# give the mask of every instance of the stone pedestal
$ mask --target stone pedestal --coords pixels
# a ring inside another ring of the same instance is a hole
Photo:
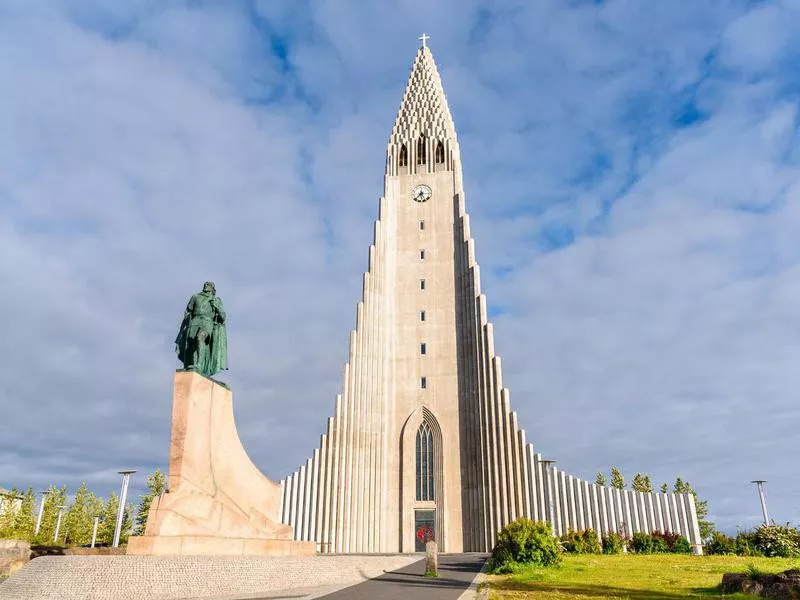
[[[438,544],[432,540],[426,543],[426,561],[425,576],[438,576]]]
[[[292,527],[279,523],[280,486],[263,475],[250,460],[240,442],[234,421],[231,391],[196,372],[179,372],[175,374],[169,473],[169,491],[153,500],[144,535],[129,538],[127,554],[240,555],[311,555],[315,553],[315,543],[294,541]]]

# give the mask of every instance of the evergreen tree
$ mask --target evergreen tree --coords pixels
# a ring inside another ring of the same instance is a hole
[[[625,488],[625,480],[622,474],[619,469],[612,465],[611,470],[611,487],[621,490]]]
[[[117,513],[119,506],[119,499],[113,490],[108,500],[105,504],[101,513],[101,520],[98,530],[98,534],[97,543],[112,546],[113,540],[116,525]],[[127,503],[124,511],[120,535],[120,545],[125,544],[132,530],[135,507],[132,503]]]
[[[53,485],[48,488],[48,492],[45,496],[44,506],[39,534],[34,539],[34,543],[45,545],[52,545],[58,516],[59,508],[67,505],[67,496],[66,485],[59,488]],[[64,528],[63,517],[62,519],[62,525],[59,531],[59,539],[63,541]]]
[[[14,538],[27,541],[31,541],[33,537],[33,533],[35,525],[35,495],[32,488],[28,488],[26,492],[22,494],[21,503],[18,510],[14,513],[15,517],[14,527],[15,531]]]
[[[663,483],[661,486],[660,491],[662,493],[668,493],[668,487],[667,483]]]
[[[636,473],[633,478],[632,483],[632,487],[634,491],[645,493],[652,493],[653,489],[651,481],[650,476],[646,474]]]
[[[707,520],[708,512],[708,501],[699,499],[696,492],[688,481],[684,482],[681,478],[677,478],[673,489],[674,493],[691,493],[694,497],[697,516],[701,539],[706,540],[712,536],[715,530],[715,524]]]
[[[15,487],[12,487],[12,489],[8,491],[8,495],[0,496],[0,524],[0,538],[13,538],[13,498],[17,495],[17,491]]]
[[[90,544],[93,527],[93,517],[101,513],[102,509],[102,501],[89,491],[84,481],[82,482],[70,507],[65,514],[63,525],[66,532],[68,544],[80,546]]]
[[[601,472],[597,472],[595,480],[595,483],[600,486],[606,486],[607,484],[607,479],[605,475]]]
[[[104,504],[101,513],[100,523],[98,528],[97,543],[109,546],[112,544],[116,523],[117,514],[119,503],[116,493],[112,491],[108,499]]]
[[[123,520],[120,537],[120,545],[127,544],[128,539],[134,532],[134,520],[136,512],[136,506],[132,503],[127,503],[123,515]]]
[[[147,490],[145,494],[140,496],[140,501],[136,517],[135,530],[136,534],[140,535],[144,534],[145,529],[149,512],[153,499],[163,493],[166,488],[166,476],[159,468],[156,471],[149,475],[146,482]]]
[[[29,540],[33,529],[31,521],[32,511],[32,490],[29,489],[27,493],[23,494],[15,486],[0,499],[2,513],[0,513],[0,538]]]

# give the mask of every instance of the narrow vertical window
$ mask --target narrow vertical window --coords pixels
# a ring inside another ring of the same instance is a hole
[[[427,387],[427,379],[424,375],[423,377],[421,377],[420,383],[421,389],[426,389]]]
[[[434,501],[434,446],[433,433],[428,422],[424,420],[418,430],[416,437],[416,501]]]
[[[425,228],[425,223],[424,221],[420,221],[419,224],[419,228],[420,230],[424,230]]]
[[[421,343],[420,346],[420,354],[422,355],[426,355],[426,343]]]
[[[420,312],[420,321],[425,321],[426,317],[425,311],[424,310]]]
[[[425,281],[426,280],[422,279],[420,281],[420,290],[425,290]]]
[[[427,145],[425,136],[420,136],[417,143],[417,164],[426,164],[426,149]]]
[[[408,152],[407,148],[404,143],[401,147],[399,155],[399,166],[403,167],[407,166],[408,162]]]
[[[444,146],[442,141],[438,141],[435,152],[435,162],[439,164],[444,163],[445,155],[444,150]]]
[[[425,251],[426,250],[422,249],[420,251],[420,259],[423,260],[425,259]]]

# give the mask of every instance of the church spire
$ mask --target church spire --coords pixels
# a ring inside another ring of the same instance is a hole
[[[440,77],[432,53],[426,42],[429,38],[426,33],[419,38],[423,42],[417,52],[403,97],[389,140],[387,174],[393,175],[399,173],[402,167],[408,167],[408,172],[433,171],[438,157],[452,169],[452,160],[457,152],[457,142],[455,129]]]

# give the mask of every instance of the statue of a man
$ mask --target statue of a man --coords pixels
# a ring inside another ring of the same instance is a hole
[[[192,296],[189,301],[175,342],[177,355],[186,370],[194,371],[209,377],[227,368],[227,338],[225,324],[226,317],[220,298],[216,296],[216,289],[214,283],[209,281],[204,284],[202,292]]]

